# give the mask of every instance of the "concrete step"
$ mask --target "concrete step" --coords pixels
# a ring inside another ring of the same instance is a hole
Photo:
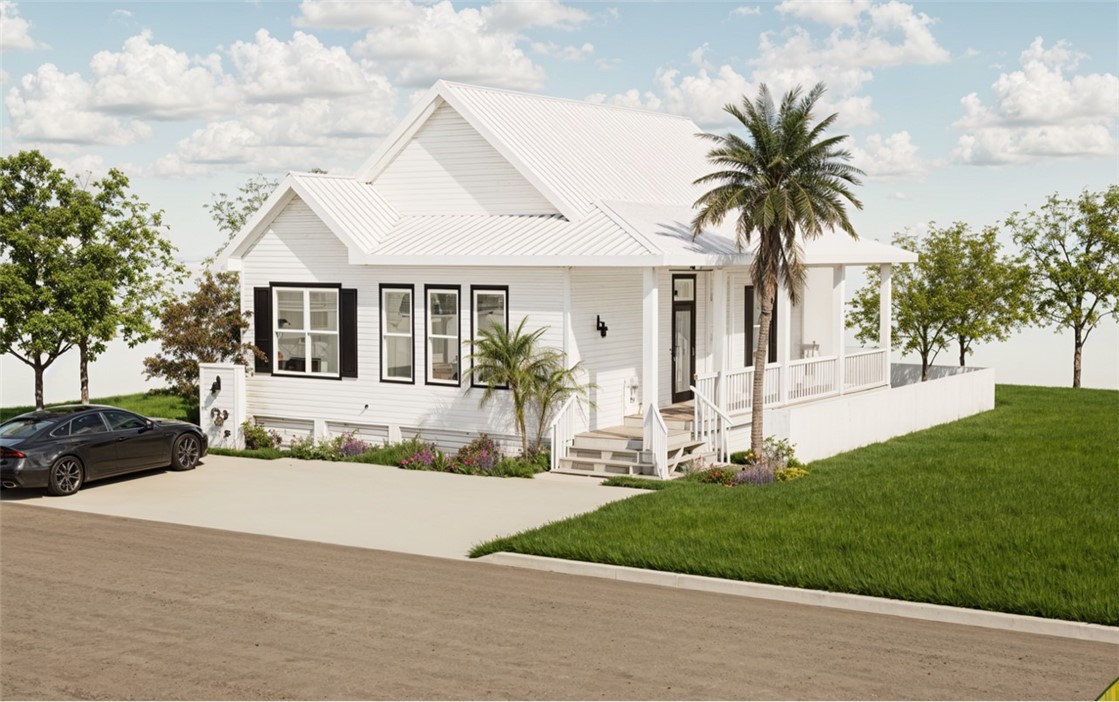
[[[573,445],[569,450],[567,454],[569,458],[580,459],[598,459],[628,461],[635,463],[641,462],[641,450],[602,449],[590,448],[577,445]]]
[[[565,457],[560,459],[558,472],[585,475],[591,475],[607,477],[619,475],[653,475],[655,471],[652,465],[619,460]]]
[[[663,418],[666,426],[670,431],[675,430],[685,430],[690,432],[694,424],[694,420],[691,417],[686,419],[677,417],[668,416]],[[624,425],[630,427],[643,428],[643,417],[640,415],[628,415],[624,417]]]

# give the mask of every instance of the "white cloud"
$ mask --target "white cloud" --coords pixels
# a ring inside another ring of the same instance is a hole
[[[409,0],[392,0],[388,2],[379,2],[335,0],[304,0],[300,5],[300,16],[294,19],[294,25],[301,27],[309,27],[353,30],[358,29],[383,27],[416,22],[422,15],[422,8]]]
[[[1067,72],[1075,70],[1083,56],[1062,41],[1047,49],[1039,36],[1020,56],[1020,70],[1001,74],[991,86],[995,101],[989,106],[974,91],[961,99],[965,114],[953,124],[965,133],[959,138],[953,157],[960,162],[981,164],[1024,163],[1047,157],[1115,155],[1117,144],[1113,132],[1115,120],[1119,117],[1119,78],[1110,73],[1066,76]]]
[[[762,14],[762,10],[760,6],[740,6],[733,9],[730,13],[731,16],[759,16]]]
[[[551,27],[563,29],[572,29],[588,21],[591,17],[582,10],[564,5],[556,0],[536,0],[529,2],[522,0],[496,0],[489,5],[482,7],[481,16],[486,25],[495,30],[516,32],[531,27]]]
[[[787,14],[797,18],[809,20],[833,26],[852,25],[856,24],[860,15],[869,9],[871,0],[785,0],[775,7],[779,12]]]
[[[918,147],[912,143],[910,135],[906,130],[883,137],[880,133],[869,136],[861,147],[855,146],[850,148],[853,164],[864,171],[869,178],[895,179],[900,178],[913,178],[923,176],[931,166],[917,155]]]
[[[152,129],[146,124],[132,120],[126,121],[90,108],[95,99],[94,88],[77,73],[63,74],[52,63],[40,65],[35,74],[27,74],[20,81],[19,85],[10,89],[5,102],[11,117],[11,132],[16,139],[25,142],[53,142],[88,145],[129,145],[148,138]]]
[[[531,46],[533,51],[539,54],[550,56],[560,60],[573,62],[582,61],[592,56],[594,52],[594,46],[589,43],[585,43],[580,46],[561,46],[551,42],[544,43],[538,42],[534,42]]]
[[[192,58],[163,44],[151,44],[151,32],[145,31],[126,40],[121,52],[100,51],[92,58],[90,65],[94,79],[94,97],[90,105],[106,112],[142,116],[157,119],[186,119],[218,115],[226,111],[238,100],[238,92],[230,79],[221,72],[220,58],[213,56],[206,59]]]
[[[909,199],[908,195],[904,192],[896,191],[897,192],[890,193],[887,197],[890,199],[898,201],[905,201]]]
[[[230,47],[229,52],[238,75],[241,90],[250,100],[272,102],[296,102],[307,98],[356,95],[368,89],[367,80],[360,67],[342,47],[326,47],[314,36],[296,30],[290,42],[283,42],[271,36],[267,30],[259,29],[252,42],[238,41]]]
[[[31,49],[44,48],[46,46],[34,40],[30,35],[31,23],[19,16],[18,6],[10,0],[0,0],[0,50],[5,51],[13,49]]]
[[[125,9],[114,9],[112,13],[113,17],[124,18],[129,18],[133,17],[133,13],[129,10]]]
[[[776,99],[798,84],[806,89],[821,81],[828,87],[818,106],[819,117],[838,112],[836,127],[845,129],[874,123],[878,118],[871,98],[860,93],[879,67],[914,63],[925,64],[947,61],[950,55],[934,38],[930,28],[936,21],[907,4],[895,0],[874,6],[867,0],[845,2],[783,2],[776,8],[788,17],[824,23],[834,28],[826,36],[817,39],[810,30],[795,24],[780,32],[765,32],[760,36],[757,57],[751,62],[749,71],[727,64],[715,66],[705,56],[706,46],[694,51],[691,58],[695,68],[689,73],[676,68],[663,67],[656,72],[657,89],[653,95],[630,91],[611,97],[602,96],[603,101],[629,105],[637,94],[642,105],[690,116],[705,125],[720,126],[730,124],[732,119],[721,110],[726,102],[739,102],[744,95],[755,95],[758,85],[766,82]]]
[[[405,86],[426,86],[441,78],[477,82],[500,87],[535,89],[544,85],[544,71],[527,57],[518,45],[520,35],[509,31],[495,31],[488,25],[483,12],[472,8],[456,11],[449,1],[445,0],[429,7],[414,6],[410,21],[372,29],[353,48],[354,53],[373,61],[378,70],[393,74],[396,82]]]

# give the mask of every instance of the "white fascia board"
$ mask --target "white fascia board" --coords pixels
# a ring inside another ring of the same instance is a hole
[[[434,85],[389,135],[384,138],[373,153],[357,170],[354,177],[362,182],[370,182],[383,172],[423,125],[424,125],[440,104],[442,80]]]
[[[853,266],[865,266],[889,264],[915,263],[918,259],[917,254],[892,247],[894,251],[870,253],[862,251],[854,251],[841,254],[835,254],[826,256],[805,254],[805,265],[812,266],[846,265]]]
[[[239,260],[243,253],[242,248],[245,243],[254,240],[271,222],[274,217],[296,196],[293,189],[294,177],[289,173],[280,182],[270,196],[232,239],[215,259],[214,266],[215,270],[235,270],[230,267],[230,260]]]
[[[440,80],[436,85],[441,97],[464,119],[500,154],[569,221],[579,221],[585,216],[581,209],[561,196],[539,178],[536,172],[521,161],[519,157],[508,149],[502,140],[496,137],[474,113],[456,97],[452,89],[448,89]]]

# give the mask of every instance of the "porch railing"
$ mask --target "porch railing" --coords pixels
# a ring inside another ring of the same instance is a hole
[[[807,358],[792,361],[785,367],[775,363],[766,365],[763,393],[765,407],[804,402],[848,392],[888,385],[888,349],[873,349],[849,354],[843,360],[843,388],[840,387],[840,362],[837,356]],[[754,374],[753,367],[717,372],[696,376],[693,392],[704,396],[717,408],[727,415],[751,411]]]
[[[645,451],[649,452],[657,475],[666,480],[670,477],[668,471],[668,429],[659,411],[654,404],[650,403],[646,409],[643,420],[643,444]]]
[[[551,468],[555,472],[560,466],[559,460],[565,456],[568,449],[573,443],[576,432],[577,404],[575,396],[571,396],[562,406],[553,419],[551,426],[551,454],[550,458]]]
[[[706,395],[696,386],[692,386],[694,401],[693,437],[698,441],[705,441],[716,453],[716,460],[720,462],[729,461],[729,438],[728,434],[731,424],[730,418]]]
[[[844,391],[851,391],[883,385],[889,383],[888,370],[888,358],[886,349],[874,349],[848,354],[845,359],[845,369],[844,374],[845,384]]]

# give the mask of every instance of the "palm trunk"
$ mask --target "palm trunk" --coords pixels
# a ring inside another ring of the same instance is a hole
[[[758,342],[754,354],[754,368],[751,415],[751,448],[756,459],[760,462],[763,458],[764,430],[763,425],[765,373],[769,346],[769,331],[776,294],[776,282],[770,278],[763,286]]]
[[[88,367],[88,339],[82,338],[78,343],[80,355],[80,373],[81,401],[83,405],[89,405],[89,390]]]

